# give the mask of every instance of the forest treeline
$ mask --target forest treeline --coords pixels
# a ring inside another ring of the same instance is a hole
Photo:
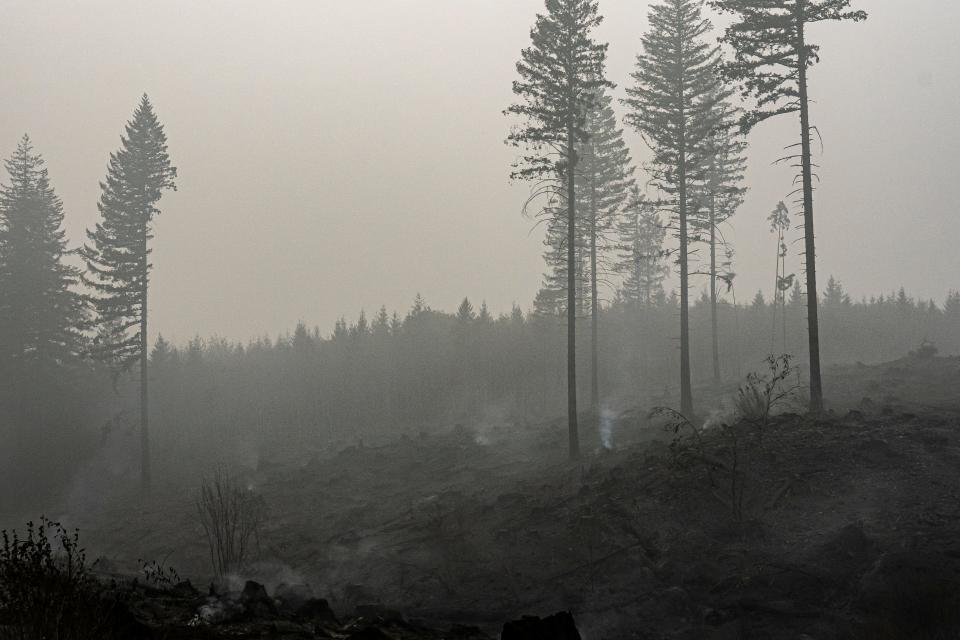
[[[419,298],[405,315],[379,313],[338,322],[331,333],[300,324],[292,334],[240,343],[214,338],[173,345],[160,337],[151,349],[149,375],[154,464],[163,478],[196,477],[214,461],[254,465],[262,452],[367,444],[462,424],[474,427],[517,425],[556,417],[566,396],[564,316],[520,311],[495,317],[465,302],[455,314],[433,309]],[[945,302],[916,301],[902,291],[854,302],[832,278],[821,306],[825,363],[869,363],[899,358],[929,340],[943,353],[960,353],[960,294],[952,293]],[[602,308],[599,377],[607,392],[601,409],[615,411],[634,406],[673,405],[677,400],[677,296],[661,296],[648,306],[617,302]],[[757,294],[752,302],[735,306],[721,299],[719,321],[724,380],[734,381],[763,367],[767,353],[797,353],[802,366],[806,327],[804,301],[788,298],[784,308],[776,308]],[[136,473],[138,409],[136,379],[129,378],[113,391],[106,371],[100,371],[93,404],[72,388],[63,391],[87,410],[86,418],[72,416],[77,442],[67,460],[48,462],[69,468],[102,447],[124,452],[128,473]],[[695,386],[712,384],[709,301],[705,291],[691,306],[692,360]],[[59,432],[54,424],[44,424],[52,440]],[[582,377],[582,393],[589,393],[589,376]],[[584,434],[584,447],[596,437]]]
[[[161,338],[151,351],[151,402],[158,446],[175,459],[190,450],[207,460],[214,450],[200,454],[203,442],[259,444],[284,442],[356,444],[360,437],[370,441],[460,424],[475,426],[524,423],[557,417],[565,395],[565,324],[561,315],[524,314],[519,308],[495,318],[483,311],[471,312],[466,301],[457,313],[438,312],[419,300],[403,318],[381,311],[371,321],[363,314],[354,323],[339,321],[331,334],[299,325],[291,335],[239,344],[220,339],[195,339],[177,349]],[[944,353],[960,353],[960,294],[952,293],[945,304],[917,302],[902,292],[853,303],[832,277],[822,307],[826,363],[878,362],[900,358],[929,341]],[[639,405],[676,403],[677,299],[671,295],[647,306],[614,303],[601,311],[600,378],[608,392],[601,408],[616,411]],[[736,306],[721,300],[719,315],[724,379],[733,382],[764,367],[764,358],[770,353],[799,353],[801,366],[806,327],[804,302],[796,299],[777,311],[759,295],[751,303]],[[711,385],[710,304],[704,294],[691,307],[692,355],[695,385]],[[586,392],[589,388],[589,375],[580,380]]]

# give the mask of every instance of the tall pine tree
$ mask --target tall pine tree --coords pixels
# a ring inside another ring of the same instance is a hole
[[[650,8],[649,16],[650,29],[642,38],[643,51],[637,57],[635,71],[631,74],[635,84],[627,90],[628,97],[624,102],[630,109],[625,121],[637,130],[655,155],[649,169],[655,183],[667,195],[663,203],[674,221],[679,244],[680,296],[680,367],[681,411],[692,415],[693,407],[690,361],[689,308],[689,251],[690,219],[696,208],[693,200],[695,185],[704,178],[708,144],[716,127],[717,104],[726,97],[718,77],[719,49],[705,42],[704,37],[712,27],[702,14],[703,0],[663,0]]]
[[[565,192],[567,232],[567,365],[569,449],[571,458],[579,457],[579,443],[576,386],[576,286],[574,265],[576,257],[576,168],[578,161],[577,146],[589,137],[584,123],[602,88],[612,85],[603,78],[607,45],[595,42],[591,33],[601,21],[596,0],[545,0],[546,13],[538,15],[531,31],[531,45],[523,50],[516,66],[520,79],[513,82],[513,90],[520,100],[505,111],[523,118],[522,124],[512,130],[507,139],[507,143],[525,148],[525,154],[514,166],[512,178],[535,181],[534,194]]]
[[[800,135],[799,152],[788,159],[799,159],[804,225],[805,259],[810,379],[810,409],[816,413],[824,409],[820,367],[813,199],[813,182],[807,70],[819,60],[818,47],[808,41],[806,32],[809,25],[817,22],[850,20],[857,22],[867,18],[865,11],[850,11],[850,0],[711,0],[711,5],[720,10],[733,14],[735,22],[727,28],[724,40],[734,49],[734,60],[724,65],[725,73],[740,84],[743,95],[755,101],[755,108],[745,114],[742,125],[746,129],[777,115],[799,113]]]
[[[64,261],[70,253],[62,226],[64,215],[61,201],[53,189],[42,156],[34,151],[29,137],[24,135],[13,154],[5,163],[9,182],[0,187],[0,330],[1,358],[10,368],[10,374],[20,383],[26,366],[57,364],[78,356],[83,348],[83,325],[86,319],[86,308],[82,296],[75,290],[80,280],[80,271]]]
[[[628,197],[633,180],[630,154],[612,107],[612,97],[602,91],[587,116],[584,127],[589,137],[577,147],[578,160],[575,183],[577,211],[575,253],[575,282],[578,318],[589,313],[591,319],[590,368],[591,410],[595,418],[599,407],[599,317],[600,303],[599,286],[603,281],[603,276],[613,270],[608,257],[616,245],[611,236],[617,217]],[[544,278],[544,286],[550,298],[559,304],[566,290],[567,266],[565,215],[566,209],[565,200],[561,194],[556,209],[558,216],[551,208],[547,214],[547,230],[544,241],[546,248],[544,257],[549,269]]]
[[[720,274],[717,249],[722,237],[718,226],[729,220],[743,203],[746,188],[742,186],[746,164],[745,152],[746,143],[736,126],[735,116],[736,112],[726,100],[720,100],[716,105],[714,129],[704,142],[704,176],[702,182],[696,186],[698,204],[697,215],[693,221],[694,228],[703,233],[709,249],[709,283],[710,289],[712,369],[714,382],[719,383],[721,378],[719,353],[718,298],[720,281],[728,280],[727,274]]]
[[[589,276],[591,327],[591,411],[596,418],[599,411],[599,294],[600,270],[610,271],[605,255],[615,246],[607,234],[613,229],[618,214],[626,202],[633,184],[631,157],[612,107],[612,97],[602,91],[586,119],[585,128],[590,137],[577,148],[579,159],[576,171],[576,188],[579,210],[584,211],[581,242],[587,255],[586,266]]]
[[[148,492],[151,482],[147,395],[148,332],[148,289],[153,218],[160,212],[157,206],[164,191],[175,188],[176,168],[172,166],[168,157],[166,136],[148,98],[145,94],[122,135],[120,150],[111,154],[106,179],[101,185],[101,196],[98,205],[102,220],[87,234],[90,242],[83,251],[89,272],[88,283],[96,293],[94,301],[101,329],[94,346],[94,354],[115,366],[118,373],[125,372],[139,362],[141,455],[141,481],[143,490]]]

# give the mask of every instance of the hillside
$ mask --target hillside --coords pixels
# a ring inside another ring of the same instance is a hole
[[[743,478],[742,514],[731,507],[733,443],[719,426],[705,431],[701,449],[670,447],[672,434],[648,420],[640,409],[611,421],[612,450],[596,447],[577,465],[566,461],[564,424],[498,425],[482,430],[457,425],[445,434],[401,439],[379,448],[358,444],[341,450],[264,455],[244,479],[269,505],[269,521],[260,533],[259,560],[238,581],[255,578],[274,594],[279,584],[307,583],[342,616],[375,602],[432,625],[476,625],[495,636],[504,620],[571,609],[585,638],[939,638],[941,629],[960,630],[960,400],[960,358],[911,358],[883,365],[834,367],[827,372],[830,413],[816,419],[788,412],[769,421],[758,444],[737,444],[738,477]],[[85,504],[59,514],[64,522],[80,528],[91,557],[102,556],[99,569],[115,573],[136,572],[139,558],[163,559],[199,586],[209,582],[209,558],[190,487],[167,491],[143,506],[132,499]]]

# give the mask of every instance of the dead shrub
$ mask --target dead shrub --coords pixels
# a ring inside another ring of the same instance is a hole
[[[199,517],[207,538],[213,570],[217,577],[221,578],[242,569],[251,552],[253,543],[259,545],[259,531],[266,517],[266,505],[262,498],[246,488],[240,479],[219,468],[211,476],[203,478],[197,503]]]
[[[777,410],[795,407],[802,387],[798,371],[791,364],[792,357],[789,353],[778,356],[769,355],[766,359],[768,370],[766,376],[754,371],[748,374],[745,382],[739,388],[733,404],[739,419],[748,423],[759,431],[758,436],[762,437],[762,431],[769,423],[771,418]]]
[[[665,429],[675,434],[670,446],[675,465],[682,469],[697,464],[705,464],[710,470],[710,485],[714,486],[714,472],[727,476],[723,490],[713,489],[711,494],[728,509],[735,522],[743,522],[764,498],[755,491],[759,484],[753,476],[753,457],[763,446],[763,434],[776,412],[797,406],[801,385],[799,375],[791,363],[792,357],[788,354],[767,357],[768,374],[751,372],[740,387],[734,400],[733,412],[724,420],[709,420],[712,426],[699,427],[681,413],[669,408],[656,407],[649,416],[665,422]]]

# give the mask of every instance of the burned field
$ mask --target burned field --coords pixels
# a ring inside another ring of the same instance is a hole
[[[339,450],[265,456],[241,478],[262,499],[268,512],[244,569],[211,585],[210,556],[190,489],[168,490],[147,505],[114,501],[64,513],[62,519],[80,528],[96,573],[130,577],[140,573],[141,558],[158,558],[197,588],[170,583],[140,590],[129,606],[134,618],[159,637],[361,637],[373,625],[388,638],[495,637],[506,620],[571,610],[583,635],[590,638],[817,638],[946,637],[960,629],[960,509],[958,490],[960,408],[954,393],[960,378],[960,359],[911,357],[887,365],[837,367],[828,371],[833,411],[815,418],[788,412],[770,417],[758,438],[755,427],[733,434],[720,425],[702,430],[698,439],[680,438],[639,409],[622,414],[612,425],[613,449],[597,446],[576,465],[567,461],[562,424],[502,425],[479,430],[464,426],[375,446],[357,444]],[[461,636],[432,631],[453,626]],[[309,601],[312,613],[296,612]]]

